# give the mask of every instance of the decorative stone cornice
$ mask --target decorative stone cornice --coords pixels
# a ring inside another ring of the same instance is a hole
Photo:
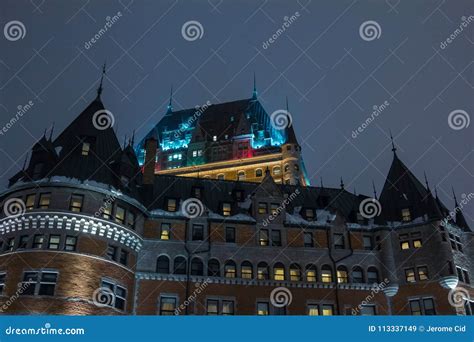
[[[12,218],[8,217],[0,220],[0,236],[11,232],[22,231],[26,231],[36,229],[56,229],[68,231],[80,232],[86,234],[94,235],[106,238],[124,245],[138,252],[142,246],[142,241],[141,237],[129,229],[116,223],[99,218],[75,213],[59,212],[51,212],[36,212],[26,213],[18,217]]]

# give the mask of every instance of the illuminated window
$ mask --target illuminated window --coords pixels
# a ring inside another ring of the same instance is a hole
[[[273,279],[276,280],[285,280],[285,271],[284,267],[282,263],[276,263],[273,270]]]
[[[193,158],[194,157],[197,157],[197,150],[194,150],[192,153]]]
[[[271,233],[271,237],[272,241],[271,242],[272,246],[282,246],[281,236],[281,232],[278,230],[272,230]]]
[[[330,266],[328,265],[323,265],[321,269],[321,281],[325,283],[331,283],[332,281],[332,270]]]
[[[341,266],[340,265],[337,269],[336,274],[337,272],[337,282],[340,283],[348,283],[348,275],[347,270],[345,267]]]
[[[203,270],[204,266],[202,261],[198,258],[193,258],[191,262],[191,275],[195,275],[202,276],[203,274]]]
[[[262,280],[268,280],[269,278],[269,269],[268,265],[264,262],[260,262],[257,267],[257,279]]]
[[[413,240],[413,247],[416,248],[421,248],[422,246],[422,240],[420,239],[417,239]]]
[[[234,262],[232,261],[227,261],[224,267],[224,276],[227,278],[235,278],[236,276],[236,266]]]
[[[400,245],[402,250],[410,249],[409,248],[409,242],[407,241],[403,241],[405,242],[401,242]]]
[[[326,305],[322,305],[322,312],[323,316],[328,316],[333,315],[334,310],[333,305],[325,304]]]
[[[35,235],[33,241],[32,249],[42,249],[43,247],[44,240],[44,236],[42,235]]]
[[[307,308],[309,317],[310,316],[318,316],[319,314],[319,309],[318,305],[312,304],[308,304]]]
[[[370,284],[374,283],[378,283],[379,280],[378,273],[377,269],[374,267],[369,267],[367,271],[367,282]]]
[[[413,268],[409,268],[411,269],[405,269],[405,272],[406,282],[411,282],[411,283],[416,281],[415,276],[415,272]]]
[[[234,243],[236,242],[235,233],[235,228],[233,227],[226,227],[225,230],[225,238],[227,243]]]
[[[59,249],[60,241],[60,235],[50,235],[49,238],[48,249],[52,249],[55,250]]]
[[[252,279],[253,277],[253,271],[252,264],[248,261],[244,261],[241,266],[241,277],[245,279]]]
[[[173,198],[169,198],[168,200],[167,198],[167,211],[172,212],[176,212],[177,208],[177,200]]]
[[[103,207],[103,211],[102,216],[107,219],[110,219],[112,215],[112,210],[110,206],[108,205]]]
[[[225,216],[230,216],[231,214],[231,204],[227,202],[224,202],[222,205],[222,215]]]
[[[223,300],[222,303],[222,315],[234,315],[234,302],[229,300]]]
[[[209,276],[220,277],[220,266],[219,261],[215,259],[211,259],[208,263],[208,274]]]
[[[239,171],[237,175],[237,178],[240,182],[240,180],[245,180],[246,177],[245,172],[246,171]]]
[[[406,222],[410,222],[412,220],[411,215],[410,209],[409,208],[405,208],[401,210],[402,217],[402,221]]]
[[[204,238],[204,229],[203,225],[199,225],[195,224],[192,227],[192,240],[195,241],[202,241]]]
[[[417,268],[418,274],[418,279],[422,281],[424,280],[428,280],[429,279],[428,274],[428,270],[426,266],[422,266]]]
[[[218,315],[219,302],[218,300],[214,300],[210,299],[208,300],[207,301],[207,315]]]
[[[263,170],[261,169],[256,169],[255,173],[255,177],[262,177],[263,175]]]
[[[356,267],[353,268],[352,273],[352,282],[355,283],[364,283],[363,272],[362,268],[356,266]]]
[[[281,168],[280,166],[277,166],[273,167],[273,173],[275,176],[280,175],[281,175]]]
[[[279,206],[279,205],[275,203],[271,203],[270,206],[270,210],[271,214],[275,216],[278,215],[279,211],[280,211]]]
[[[290,280],[293,281],[301,281],[301,270],[300,266],[296,264],[292,264],[291,266],[290,264]]]
[[[77,212],[81,212],[82,210],[83,200],[83,196],[81,195],[73,195],[71,196],[70,205],[70,211]]]
[[[162,223],[161,226],[160,239],[163,240],[169,240],[170,238],[170,233],[171,225],[168,223]]]
[[[176,305],[177,305],[177,301],[175,297],[161,296],[160,299],[160,310],[159,314],[162,315],[175,315]]]
[[[269,315],[269,303],[267,302],[257,302],[257,315]]]
[[[314,265],[307,265],[306,268],[306,281],[309,282],[316,282],[317,280],[317,275],[316,266]]]
[[[64,250],[69,251],[75,251],[76,249],[77,241],[77,237],[75,236],[66,236],[65,244],[64,249]]]
[[[90,143],[84,142],[82,145],[82,149],[81,154],[84,156],[88,156],[90,151]]]
[[[26,205],[26,210],[30,210],[34,209],[35,204],[36,194],[31,194],[26,197],[25,207]]]
[[[259,202],[258,205],[258,213],[261,214],[268,214],[268,207],[267,203],[261,202]]]
[[[43,193],[41,194],[40,195],[39,204],[39,208],[42,209],[48,209],[50,205],[51,197],[51,193]]]
[[[168,257],[163,255],[159,257],[158,257],[157,261],[156,272],[162,274],[169,274],[170,272],[170,262]]]
[[[187,266],[186,258],[179,256],[174,259],[174,269],[173,273],[178,275],[182,275],[186,274]]]
[[[268,229],[260,229],[259,234],[259,245],[262,246],[268,246],[269,244],[269,233]]]
[[[115,215],[115,221],[121,224],[123,224],[125,221],[125,210],[124,208],[120,206],[116,206]]]
[[[314,247],[314,245],[313,234],[311,232],[307,232],[305,233],[304,234],[304,247]]]
[[[214,142],[217,141],[217,135],[216,137],[214,134],[213,139]]]

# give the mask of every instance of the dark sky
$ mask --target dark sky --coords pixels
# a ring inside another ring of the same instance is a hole
[[[0,27],[17,19],[26,29],[25,38],[11,41],[0,35],[0,129],[15,116],[17,107],[33,100],[34,106],[0,137],[0,182],[3,189],[8,179],[21,167],[25,154],[48,126],[55,122],[56,134],[70,123],[95,96],[102,63],[107,59],[108,71],[102,96],[105,106],[114,114],[120,140],[135,128],[140,139],[164,114],[171,84],[175,87],[174,110],[203,105],[251,97],[253,72],[256,72],[259,98],[269,114],[284,107],[285,95],[289,98],[290,110],[312,184],[317,186],[322,176],[326,186],[337,186],[342,175],[347,189],[371,195],[371,180],[380,192],[392,159],[389,131],[395,136],[399,156],[421,180],[426,170],[431,186],[437,185],[441,199],[452,208],[451,185],[455,188],[459,198],[474,191],[473,123],[464,129],[453,130],[448,123],[448,115],[455,110],[463,110],[469,120],[474,112],[474,18],[443,50],[440,46],[463,22],[462,16],[474,15],[474,2],[468,0],[444,1],[403,0],[399,1],[368,0],[232,1],[103,1],[36,1],[2,0],[0,7]],[[191,20],[198,21],[203,27],[202,38],[192,41],[184,39],[181,32],[183,24]],[[361,24],[370,20],[377,22],[381,30],[379,38],[368,41],[362,39],[359,32]],[[387,100],[389,104],[355,140],[352,133],[371,115],[374,105],[382,105]],[[122,15],[95,44],[86,50],[85,45],[119,10]],[[297,19],[265,50],[263,45],[293,14]],[[474,202],[464,207],[468,222],[474,227]]]

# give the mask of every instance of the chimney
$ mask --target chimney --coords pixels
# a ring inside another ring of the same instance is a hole
[[[156,159],[157,147],[157,140],[154,138],[148,138],[145,142],[145,163],[143,169],[143,184],[153,184],[154,182],[155,163]]]

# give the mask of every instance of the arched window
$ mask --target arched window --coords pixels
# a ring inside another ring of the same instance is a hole
[[[217,177],[218,180],[224,180],[225,179],[225,175],[223,174],[218,174]]]
[[[253,277],[253,269],[252,264],[248,261],[244,261],[241,265],[241,277],[247,279],[252,279]]]
[[[197,258],[193,258],[191,262],[191,275],[195,275],[202,276],[203,274],[203,263],[201,259]]]
[[[257,279],[262,280],[268,280],[269,278],[269,269],[268,265],[264,262],[259,262],[257,268]]]
[[[332,270],[331,266],[327,265],[323,265],[321,269],[321,281],[325,283],[330,283],[333,281]]]
[[[246,177],[245,172],[246,171],[238,171],[237,175],[237,179],[240,180],[245,180]]]
[[[355,266],[352,270],[352,280],[350,280],[354,283],[364,283],[363,271],[361,267],[357,266]]]
[[[165,274],[169,274],[170,270],[170,262],[168,257],[163,255],[163,256],[158,257],[157,261],[156,272],[158,273]]]
[[[225,263],[224,270],[224,276],[227,278],[235,278],[236,276],[236,265],[234,261],[230,260],[229,260]]]
[[[289,164],[285,164],[284,168],[284,172],[288,172],[289,170],[289,166],[290,168]]]
[[[283,264],[281,263],[277,263],[274,265],[273,272],[273,279],[276,280],[285,280],[285,268]]]
[[[337,269],[337,282],[340,283],[348,283],[348,275],[347,268],[344,266],[338,266]]]
[[[263,170],[261,169],[256,169],[255,172],[255,177],[262,177],[263,175]]]
[[[187,268],[187,263],[185,258],[181,256],[179,256],[174,259],[174,274],[186,274]]]
[[[310,264],[306,266],[306,281],[309,282],[316,282],[317,280],[317,270],[315,265],[311,264]]]
[[[220,264],[218,260],[216,259],[210,259],[208,263],[208,276],[211,276],[220,277]]]
[[[281,173],[281,167],[279,166],[274,166],[273,169],[273,175],[280,175]]]
[[[367,273],[367,283],[371,284],[376,283],[378,283],[379,279],[378,278],[378,272],[376,268],[374,267],[369,267]]]
[[[291,264],[290,267],[290,280],[293,281],[299,281],[303,280],[301,278],[302,275],[301,268],[298,264]]]

